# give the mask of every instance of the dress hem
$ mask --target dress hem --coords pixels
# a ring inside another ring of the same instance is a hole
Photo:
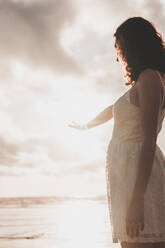
[[[147,235],[150,235],[148,234],[144,234],[144,236],[139,238],[139,237],[132,238],[132,239],[127,237],[123,238],[125,237],[120,237],[120,235],[117,239],[117,237],[112,237],[112,243],[119,243],[123,242],[136,243],[154,243],[165,242],[165,234],[155,234],[155,237],[150,238],[148,237],[147,239]],[[156,238],[156,235],[161,235],[161,239],[160,236]],[[152,235],[154,235],[153,233]],[[146,239],[145,237],[146,236]]]

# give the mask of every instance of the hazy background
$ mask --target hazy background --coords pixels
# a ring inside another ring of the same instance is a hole
[[[114,49],[113,33],[119,24],[129,17],[140,16],[147,18],[155,24],[164,37],[165,31],[165,1],[138,0],[134,1],[90,0],[0,0],[0,149],[0,196],[39,196],[44,195],[85,196],[106,195],[105,164],[106,149],[112,133],[113,119],[103,125],[87,131],[78,131],[68,127],[67,124],[73,120],[83,122],[93,118],[96,114],[109,105],[113,104],[116,99],[128,89],[125,85],[120,64],[116,62],[116,53]],[[165,153],[165,123],[158,139],[158,143]]]

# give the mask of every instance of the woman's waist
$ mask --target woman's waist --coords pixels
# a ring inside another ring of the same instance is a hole
[[[109,151],[112,147],[113,152],[115,149],[117,152],[118,148],[119,150],[123,150],[124,149],[125,151],[138,150],[140,151],[142,146],[144,142],[144,138],[142,137],[135,138],[131,137],[131,138],[129,137],[121,139],[122,138],[116,137],[112,137],[109,142],[108,147],[108,149]],[[161,151],[161,150],[158,144],[156,142],[156,151]]]
[[[130,142],[132,143],[143,142],[144,138],[144,134],[143,136],[142,133],[138,132],[131,133],[130,131],[130,133],[120,132],[113,132],[111,140],[114,143],[123,143]]]

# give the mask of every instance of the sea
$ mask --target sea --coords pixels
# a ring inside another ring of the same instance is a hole
[[[107,202],[106,198],[103,196],[91,198],[93,197],[80,198],[76,197],[61,197],[26,197],[0,198],[0,248],[85,248],[119,248],[121,245],[112,243],[111,230],[110,228],[109,217]]]

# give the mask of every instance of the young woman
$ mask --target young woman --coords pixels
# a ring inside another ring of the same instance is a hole
[[[114,34],[115,40],[115,47],[117,51],[118,61],[120,60],[125,68],[127,80],[126,85],[131,85],[131,88],[112,105],[108,107],[85,125],[80,125],[74,121],[70,126],[79,129],[91,128],[107,121],[114,117],[114,126],[112,136],[107,150],[106,165],[107,192],[113,244],[120,242],[122,248],[147,248],[154,247],[165,248],[165,156],[156,142],[165,116],[165,45],[160,34],[156,29],[153,24],[141,17],[134,17],[128,19],[119,26]]]

